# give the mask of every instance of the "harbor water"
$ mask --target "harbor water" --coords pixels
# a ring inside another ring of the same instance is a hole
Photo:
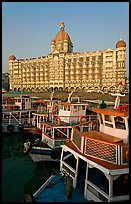
[[[32,194],[46,181],[53,172],[54,171],[58,171],[59,169],[59,162],[45,162],[38,164],[34,163],[31,159],[28,154],[26,156],[23,152],[23,145],[24,141],[22,133],[2,133],[2,202],[19,202],[23,201],[25,195],[28,194],[34,195]]]

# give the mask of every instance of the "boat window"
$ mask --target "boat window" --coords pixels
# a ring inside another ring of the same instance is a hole
[[[129,193],[129,175],[127,174],[125,174],[120,176],[115,180],[113,182],[113,195],[116,196],[128,195]]]
[[[108,180],[102,171],[101,171],[96,168],[89,168],[88,175],[88,180],[94,184],[96,186],[102,190],[106,193],[108,194],[109,190],[109,184]],[[92,187],[90,185],[90,189],[88,190],[93,191],[94,194],[96,190]],[[99,194],[99,196],[102,196],[102,194]],[[97,194],[98,196],[98,191],[96,192]],[[104,203],[104,200],[103,201]]]
[[[77,106],[72,107],[75,109],[77,109]]]
[[[64,106],[64,110],[66,110],[67,106]]]
[[[78,132],[74,129],[72,142],[79,148],[80,151],[81,145],[81,137],[79,133],[80,132]]]
[[[86,108],[83,104],[82,109],[82,110],[86,110],[84,109]]]
[[[104,115],[105,119],[105,121],[107,121],[111,122],[111,118],[110,115]]]
[[[118,129],[126,129],[125,124],[124,118],[118,116],[114,118],[115,122],[115,127]]]
[[[50,136],[52,136],[51,133],[51,129],[49,127],[45,127],[45,133]]]
[[[63,160],[70,166],[74,169],[76,169],[76,161],[77,161],[74,156],[74,155],[67,151],[68,152],[63,152]],[[67,169],[67,171],[68,171],[68,170]]]
[[[18,102],[21,102],[21,99],[18,99]]]
[[[67,137],[67,129],[65,128],[58,128],[60,129],[55,129],[54,134],[54,138],[66,139]]]
[[[105,123],[105,127],[106,126],[113,128],[113,125],[108,123]]]
[[[99,114],[100,122],[102,125],[103,123],[103,119],[101,114]]]
[[[67,110],[70,111],[70,106],[69,107],[68,105]]]

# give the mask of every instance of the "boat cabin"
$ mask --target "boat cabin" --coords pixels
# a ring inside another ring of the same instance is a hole
[[[66,141],[62,148],[60,171],[66,172],[71,176],[73,180],[73,184],[74,188],[78,188],[82,187],[82,191],[85,198],[90,199],[96,202],[103,202],[124,201],[129,199],[129,162],[129,145],[128,138],[129,132],[128,121],[129,115],[127,106],[124,110],[125,104],[122,110],[119,108],[117,109],[105,107],[95,108],[91,109],[98,114],[98,120],[93,120],[76,125],[72,127],[71,137],[70,141]]]
[[[122,139],[98,131],[95,123],[95,129],[92,129],[93,125],[92,120],[88,123],[84,123],[80,125],[76,125],[76,126],[72,128],[71,138],[70,141],[65,141],[62,146],[62,150],[60,164],[60,171],[64,172],[70,176],[73,180],[73,187],[80,190],[85,198],[88,200],[92,200],[96,202],[104,202],[123,201],[129,199],[129,188],[128,184],[129,170],[127,153],[129,150],[129,144],[124,144]]]
[[[49,123],[43,122],[42,135],[42,142],[46,144],[53,149],[56,148],[61,148],[60,143],[61,141],[65,141],[69,139],[70,139],[71,135],[71,131],[72,127],[70,125],[63,123],[62,123],[58,126],[53,123],[49,122],[47,122]]]
[[[58,115],[61,121],[68,123],[74,124],[72,123],[78,123],[80,122],[80,118],[83,116],[86,116],[86,111],[88,107],[88,104],[87,103],[77,102],[60,102],[58,103],[59,107],[59,111]]]

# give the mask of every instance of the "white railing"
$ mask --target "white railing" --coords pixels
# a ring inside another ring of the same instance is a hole
[[[60,171],[64,172],[63,171],[67,173],[65,174],[69,174],[73,179],[75,178],[76,170],[74,170],[71,166],[66,163],[67,162],[62,161],[61,163],[61,167]]]
[[[94,196],[94,199],[99,202],[100,201],[107,202],[109,198],[109,195],[103,191],[103,190],[99,188],[91,182],[89,180],[85,180],[85,195],[87,195],[87,198],[89,193],[94,195],[91,196]]]

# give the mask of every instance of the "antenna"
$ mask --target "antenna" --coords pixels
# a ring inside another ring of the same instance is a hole
[[[71,95],[72,95],[74,91],[73,90],[70,94],[69,92],[68,101],[66,102],[70,103],[71,102],[70,98],[71,100]]]
[[[124,97],[125,95],[126,94],[121,95],[123,94],[120,94],[121,87],[123,86],[122,82],[122,80],[119,84],[118,88],[115,94],[111,93],[112,96],[116,96],[115,104],[114,109],[117,109],[120,103],[120,97]]]
[[[54,93],[54,88],[53,91],[51,93],[50,100],[52,101]]]

